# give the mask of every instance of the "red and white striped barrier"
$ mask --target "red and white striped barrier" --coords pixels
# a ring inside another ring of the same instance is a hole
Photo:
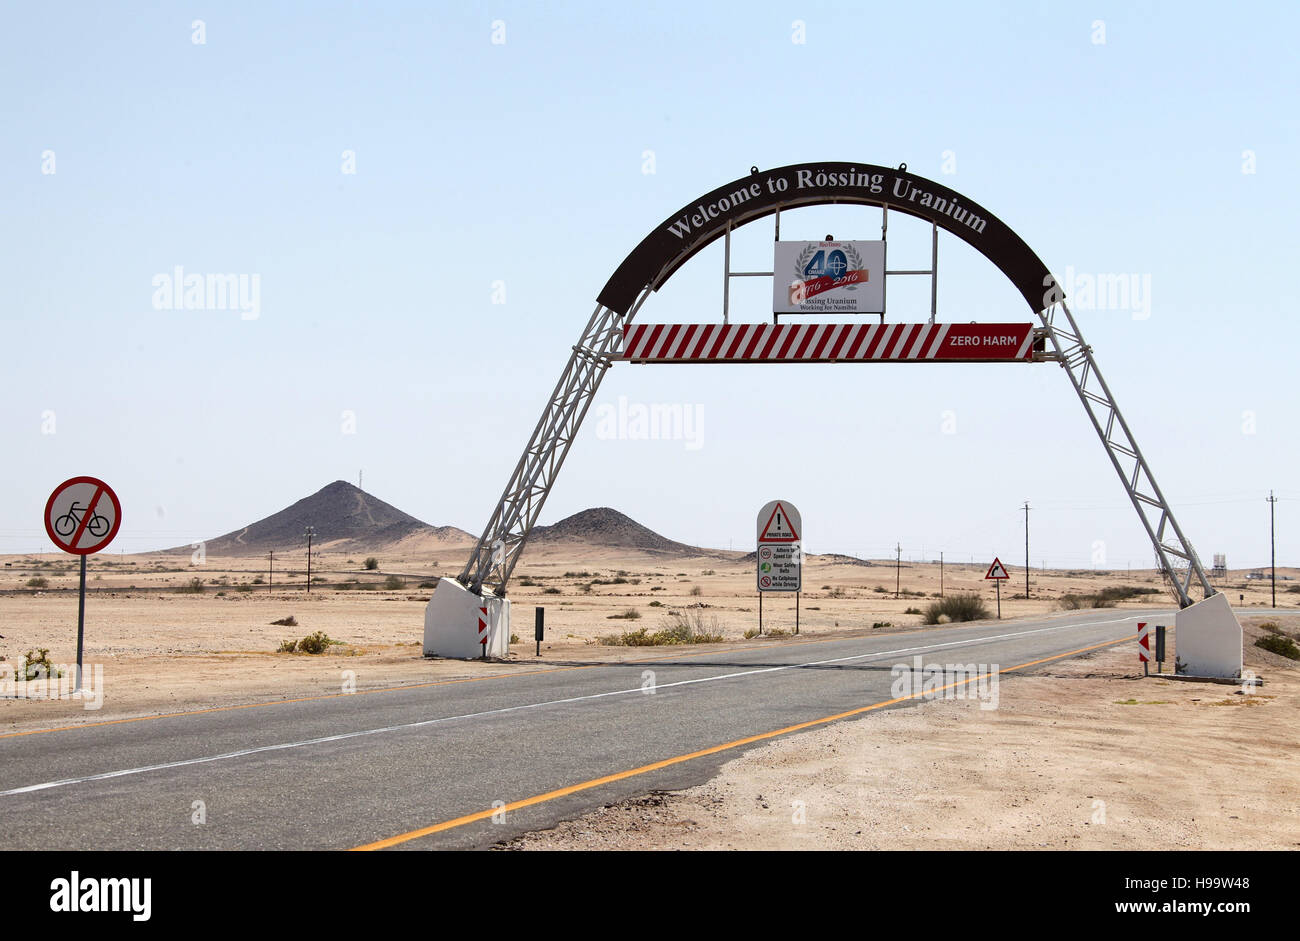
[[[479,644],[482,645],[485,651],[488,639],[487,630],[488,625],[487,620],[487,607],[482,605],[479,609],[480,614],[478,620],[478,624]]]
[[[1152,658],[1150,646],[1150,628],[1148,622],[1138,622],[1138,637],[1139,659],[1141,663],[1147,663],[1151,662]]]
[[[758,324],[635,324],[625,327],[622,360],[638,362],[835,362],[910,361],[1029,361],[1032,357],[1033,331],[1032,324],[939,324],[917,323],[875,324]]]

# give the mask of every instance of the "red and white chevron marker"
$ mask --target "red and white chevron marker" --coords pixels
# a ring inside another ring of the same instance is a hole
[[[790,324],[747,324],[635,324],[625,327],[622,360],[636,362],[861,362],[950,361],[985,362],[1032,360],[1033,324],[939,324],[917,323],[875,324],[828,323]]]
[[[1138,622],[1138,636],[1139,656],[1140,662],[1145,664],[1151,662],[1150,637],[1150,630],[1148,622]]]
[[[479,642],[483,647],[486,653],[487,635],[487,610],[486,606],[479,607],[480,614],[478,621]]]

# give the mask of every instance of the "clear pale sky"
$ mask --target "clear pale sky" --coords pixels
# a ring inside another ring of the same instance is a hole
[[[480,532],[608,275],[646,233],[687,201],[749,171],[805,161],[901,162],[986,206],[1019,233],[1059,277],[1123,273],[1150,287],[1145,309],[1075,309],[1084,332],[1164,491],[1206,565],[1220,551],[1234,568],[1268,562],[1268,490],[1278,493],[1278,563],[1300,563],[1300,460],[1293,322],[1297,308],[1297,7],[1287,4],[843,4],[6,3],[0,53],[1,488],[0,552],[50,551],[40,516],[51,487],[77,473],[101,476],[122,496],[125,523],[112,551],[139,551],[187,543],[241,527],[342,477],[431,523]],[[1153,552],[1063,372],[1046,365],[613,367],[595,403],[675,403],[698,410],[695,440],[624,440],[598,435],[593,410],[542,515],[547,523],[589,506],[614,506],[674,540],[748,549],[760,505],[784,497],[802,509],[808,550],[955,560],[1023,560],[1023,502],[1029,500],[1033,565],[1149,568]],[[939,320],[1026,321],[1029,310],[993,266],[948,235],[940,241]],[[646,321],[706,322],[721,318],[722,249],[714,245],[644,306]],[[154,278],[183,271],[258,277],[256,317],[231,309],[159,309]],[[878,209],[809,209],[783,217],[783,238],[878,238]],[[926,267],[929,229],[893,216],[889,266]],[[891,321],[928,316],[928,281],[889,284]],[[755,279],[732,290],[733,320],[769,319],[770,282]],[[770,266],[771,223],[759,221],[736,235],[738,266]]]

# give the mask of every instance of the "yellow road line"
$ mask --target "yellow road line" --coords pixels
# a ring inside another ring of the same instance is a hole
[[[496,814],[511,812],[633,777],[747,745],[865,713],[916,698],[925,692],[919,692],[739,739],[554,790],[493,808],[487,809],[353,848],[354,852],[383,849],[490,818]],[[1101,648],[1131,641],[1137,634],[1119,640],[1101,643],[1045,658],[1024,663],[999,671],[999,675]],[[976,677],[927,691],[933,693],[969,683]]]

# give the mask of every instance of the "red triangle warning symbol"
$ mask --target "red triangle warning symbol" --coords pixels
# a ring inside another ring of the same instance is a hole
[[[796,542],[800,538],[782,504],[778,502],[759,536],[759,542]]]
[[[1009,574],[999,559],[996,556],[985,577],[986,580],[1002,580],[1009,579]]]

